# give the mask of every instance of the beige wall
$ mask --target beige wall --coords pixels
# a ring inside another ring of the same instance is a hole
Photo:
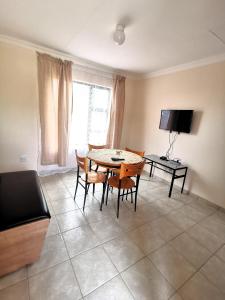
[[[37,140],[38,142],[37,133],[38,103],[37,84],[36,55],[34,51],[11,45],[0,43],[0,172],[12,171],[26,169],[37,169]],[[27,155],[27,162],[21,163],[20,158],[21,155]]]
[[[168,147],[168,132],[158,129],[161,108],[188,108],[196,110],[192,134],[179,134],[174,149],[174,155],[190,165],[190,170],[186,187],[192,192],[215,203],[225,207],[225,121],[225,62],[207,66],[144,80],[135,80],[127,79],[126,84],[126,100],[122,146],[129,146],[140,150],[144,149],[148,153],[165,154]],[[34,51],[11,45],[0,43],[0,172],[37,168],[38,144],[38,133],[37,129],[38,115],[38,101],[37,82],[36,55]],[[21,164],[20,155],[27,155],[27,162]]]
[[[123,134],[123,143],[133,148],[146,150],[146,153],[155,153],[161,155],[165,155],[168,145],[168,132],[163,130],[158,129],[161,109],[195,109],[192,134],[180,134],[177,139],[174,149],[174,156],[181,158],[183,162],[187,163],[190,167],[186,189],[200,196],[221,206],[225,207],[225,108],[225,62],[210,65],[189,70],[177,72],[173,74],[161,76],[144,80],[139,80],[127,86],[128,88],[126,101],[128,115],[126,115],[125,122],[126,133]]]

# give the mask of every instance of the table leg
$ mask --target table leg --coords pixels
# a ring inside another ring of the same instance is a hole
[[[187,167],[185,170],[185,172],[183,182],[181,190],[181,193],[183,193],[184,186],[186,178],[187,171]]]
[[[152,177],[152,173],[153,165],[153,161],[151,161],[150,165],[151,163],[151,165],[149,177]]]
[[[170,198],[172,193],[173,185],[175,177],[175,175],[176,171],[174,170],[172,174],[172,178],[170,188],[168,197]]]

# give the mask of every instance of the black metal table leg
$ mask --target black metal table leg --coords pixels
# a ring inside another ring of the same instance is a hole
[[[181,190],[181,193],[183,193],[184,186],[186,178],[187,171],[187,167],[185,170],[185,172],[183,182]]]
[[[176,170],[174,170],[172,174],[172,178],[170,186],[169,194],[168,197],[170,198],[172,193],[173,185],[175,177]]]
[[[149,176],[150,177],[152,177],[152,173],[153,165],[153,161],[151,161],[150,165],[151,163],[151,166]]]

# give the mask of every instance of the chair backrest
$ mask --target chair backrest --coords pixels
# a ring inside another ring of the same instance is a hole
[[[124,178],[125,177],[129,177],[138,175],[140,176],[143,170],[145,164],[145,160],[144,160],[139,163],[135,164],[131,164],[121,163],[120,174],[120,179]]]
[[[84,170],[85,173],[89,172],[88,171],[88,161],[87,157],[82,157],[78,155],[77,150],[75,150],[75,152],[77,164],[82,170]]]
[[[144,156],[145,152],[146,151],[139,151],[131,149],[127,147],[125,149],[126,151],[134,153],[142,157]]]
[[[96,145],[88,144],[89,151],[93,150],[94,148],[94,150],[97,149],[95,150],[99,149],[103,149],[107,148],[107,145]]]

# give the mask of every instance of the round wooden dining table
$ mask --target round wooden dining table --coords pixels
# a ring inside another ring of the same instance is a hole
[[[98,165],[111,168],[119,168],[121,164],[122,163],[133,164],[141,162],[143,159],[142,157],[134,153],[128,151],[117,149],[95,149],[97,150],[92,150],[88,152],[87,157]],[[111,158],[123,159],[124,160],[115,161]]]

